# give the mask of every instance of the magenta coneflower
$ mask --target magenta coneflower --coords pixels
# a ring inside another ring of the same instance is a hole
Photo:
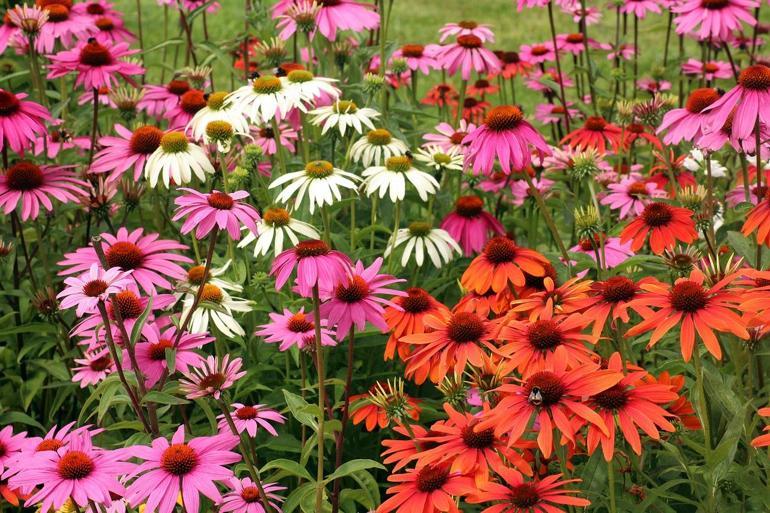
[[[520,46],[519,53],[520,58],[533,64],[541,64],[547,61],[555,60],[555,51],[552,42],[543,42],[545,43],[525,44]]]
[[[282,424],[286,422],[286,417],[282,415],[277,411],[261,404],[251,405],[246,405],[239,403],[232,403],[231,406],[234,410],[230,415],[234,425],[239,434],[245,431],[253,438],[257,436],[257,432],[261,428],[267,431],[273,436],[279,435],[270,422]],[[231,433],[229,425],[223,413],[216,418],[219,420],[218,427],[221,433]]]
[[[111,16],[102,16],[95,19],[94,24],[98,30],[94,35],[95,39],[100,43],[110,43],[114,44],[121,43],[131,43],[136,39],[135,35],[125,27],[122,21],[118,18]]]
[[[299,242],[294,248],[286,249],[276,257],[271,267],[270,275],[276,277],[276,290],[280,290],[290,277],[296,265],[296,283],[299,294],[307,298],[311,296],[315,287],[325,290],[333,288],[336,284],[344,281],[351,271],[351,262],[348,256],[338,251],[332,250],[325,242],[318,240],[307,240]]]
[[[178,104],[182,95],[191,89],[189,82],[178,79],[173,79],[164,86],[152,85],[147,84],[143,86],[144,93],[137,105],[137,109],[144,110],[149,115],[160,119],[166,112],[170,110]]]
[[[465,20],[457,23],[447,23],[439,30],[440,36],[440,42],[443,42],[447,39],[454,36],[472,35],[478,38],[483,42],[495,42],[495,37],[489,25],[484,24],[480,24],[474,21]]]
[[[159,234],[144,234],[143,228],[139,228],[129,233],[125,227],[121,227],[115,236],[109,233],[101,233],[102,243],[108,265],[112,267],[118,267],[125,271],[131,270],[133,279],[149,294],[155,294],[156,286],[172,290],[173,286],[165,277],[182,280],[188,273],[175,262],[192,263],[191,259],[185,256],[169,252],[175,250],[186,250],[187,246],[172,240],[159,239]],[[87,271],[93,263],[100,264],[99,259],[92,245],[85,248],[79,248],[73,253],[67,253],[58,265],[68,268],[58,273],[62,276]]]
[[[489,238],[490,234],[501,235],[505,233],[503,225],[493,216],[485,211],[483,201],[480,197],[472,195],[459,197],[455,204],[455,209],[444,218],[440,227],[448,232],[452,237],[462,247],[465,256],[470,256],[481,251]]]
[[[551,87],[546,81],[552,82],[557,84],[562,84],[565,89],[574,86],[573,80],[564,72],[560,75],[555,68],[549,68],[545,70],[536,70],[529,75],[524,81],[528,89],[542,93],[547,96],[555,96],[558,92]]]
[[[466,157],[466,164],[472,167],[474,172],[488,174],[493,170],[496,158],[499,162],[503,173],[508,174],[523,169],[531,163],[532,147],[536,150],[541,157],[550,154],[550,149],[544,138],[525,120],[522,112],[517,106],[495,106],[486,116],[485,123],[469,134],[464,141],[470,144]]]
[[[683,140],[691,142],[699,139],[708,128],[713,116],[709,116],[704,110],[721,98],[718,90],[713,88],[699,88],[690,93],[684,108],[673,109],[665,114],[661,123],[656,133],[667,132],[662,141],[667,144],[677,144]]]
[[[34,102],[24,100],[28,94],[21,93],[17,95],[4,89],[0,89],[0,149],[8,146],[13,151],[20,154],[33,143],[38,136],[46,134],[47,130],[43,122],[52,120],[49,111],[39,104]]]
[[[113,4],[107,0],[90,0],[81,3],[73,4],[71,9],[73,13],[89,17],[93,20],[96,20],[104,16],[109,16],[119,20],[122,19],[122,14],[114,8]]]
[[[146,125],[137,127],[133,132],[119,124],[115,124],[114,129],[118,136],[104,136],[99,139],[99,143],[102,148],[95,156],[89,171],[93,173],[109,173],[108,182],[117,181],[129,169],[133,167],[133,180],[137,182],[142,175],[146,161],[153,152],[159,147],[163,132],[157,127]]]
[[[188,193],[175,199],[176,209],[172,220],[177,221],[186,218],[181,228],[181,233],[186,234],[195,229],[195,235],[198,240],[207,236],[215,226],[220,230],[226,230],[232,240],[239,240],[241,236],[241,226],[246,226],[253,234],[258,232],[256,224],[261,218],[254,207],[239,200],[249,197],[249,193],[245,191],[236,191],[230,194],[215,190],[210,193],[205,194],[189,188],[180,188],[179,190]]]
[[[622,4],[620,4],[620,12],[624,14],[630,14],[640,19],[644,19],[648,12],[658,14],[662,13],[660,3],[656,0],[627,0]]]
[[[442,69],[446,69],[449,75],[454,75],[459,69],[463,80],[469,80],[472,71],[481,74],[486,74],[498,72],[502,66],[500,61],[494,53],[483,46],[483,40],[475,35],[459,35],[454,43],[442,46],[436,53],[436,59]]]
[[[600,43],[592,39],[585,39],[582,33],[578,32],[577,33],[561,34],[557,35],[557,47],[560,52],[568,52],[574,55],[579,55],[585,51],[587,47],[598,48]]]
[[[266,126],[259,128],[253,128],[251,132],[254,139],[253,143],[259,146],[263,151],[265,155],[275,155],[280,145],[281,147],[286,148],[289,152],[294,153],[295,149],[295,142],[298,138],[298,134],[289,123],[281,123],[279,126],[279,134],[276,134],[271,126]]]
[[[603,248],[599,251],[602,262],[606,268],[610,269],[619,265],[635,254],[631,247],[631,240],[626,243],[621,243],[619,237],[608,237],[603,242]],[[589,239],[583,239],[575,246],[569,249],[569,252],[581,253],[586,255],[595,261],[596,259],[596,252],[595,247],[599,247],[598,241],[592,241]]]
[[[73,374],[72,381],[80,384],[81,389],[91,385],[96,385],[105,380],[107,376],[116,371],[116,365],[111,356],[107,346],[86,351],[83,358],[75,358],[73,363],[78,364],[72,368]]]
[[[633,172],[630,176],[624,178],[618,183],[613,183],[608,185],[608,192],[600,201],[602,205],[607,205],[613,210],[620,210],[618,218],[623,219],[628,216],[635,217],[641,214],[647,204],[657,198],[664,198],[668,195],[666,191],[658,188],[656,183],[643,180],[641,176]]]
[[[195,365],[189,367],[180,382],[180,388],[186,395],[187,399],[193,399],[211,396],[218,400],[221,396],[221,392],[229,388],[239,379],[247,373],[241,370],[242,358],[235,358],[230,360],[230,354],[225,354],[221,360],[217,357],[211,356]]]
[[[63,281],[67,287],[58,294],[57,298],[62,300],[59,306],[63,309],[67,309],[77,305],[76,314],[79,318],[85,314],[91,314],[97,312],[97,303],[105,301],[109,295],[119,292],[128,286],[132,281],[130,277],[131,271],[122,271],[118,268],[111,268],[103,271],[95,262],[87,272],[77,277],[68,277]]]
[[[261,501],[260,492],[257,486],[250,478],[246,477],[241,480],[234,478],[230,480],[231,491],[225,494],[218,510],[222,513],[236,512],[234,513],[267,513]],[[280,504],[285,499],[275,493],[287,489],[275,483],[262,483],[262,488],[270,506],[275,511],[281,512]]]
[[[456,129],[448,123],[444,122],[438,124],[435,128],[436,133],[426,133],[423,137],[427,142],[422,146],[429,146],[436,145],[446,152],[454,150],[461,154],[465,153],[467,149],[467,145],[464,141],[467,135],[476,129],[476,125],[461,118],[459,125]]]
[[[418,44],[407,44],[402,46],[394,52],[391,58],[396,59],[400,58],[405,60],[407,65],[410,70],[415,71],[419,70],[426,75],[430,74],[431,70],[440,69],[435,57],[441,46],[430,44],[426,46]]]
[[[378,296],[382,295],[397,296],[407,296],[405,292],[387,287],[395,283],[406,281],[387,274],[378,274],[384,260],[380,256],[366,269],[360,260],[355,265],[350,276],[345,276],[343,280],[330,289],[321,290],[322,298],[327,300],[321,305],[321,314],[327,321],[330,326],[336,326],[337,338],[342,338],[354,327],[359,331],[363,331],[368,321],[384,333],[389,330],[383,316],[384,312],[383,305],[398,309],[401,308],[390,300]]]
[[[36,157],[44,153],[49,160],[54,160],[60,152],[72,149],[77,149],[80,155],[90,147],[90,138],[86,136],[76,136],[61,126],[62,120],[54,120],[51,124],[55,126],[49,129],[48,133],[40,136],[36,138],[32,148],[32,152]]]
[[[565,108],[561,105],[547,103],[543,104],[537,104],[534,115],[535,119],[544,124],[557,124],[564,121],[565,115]],[[572,119],[579,115],[579,110],[572,108],[573,103],[568,101],[566,110],[570,119]]]
[[[86,37],[96,32],[96,28],[89,17],[77,13],[70,9],[72,2],[61,1],[60,3],[45,1],[43,9],[48,13],[48,20],[41,28],[35,40],[35,46],[38,53],[48,54],[54,51],[57,41],[66,49],[71,48],[74,40]]]
[[[8,8],[4,13],[2,22],[0,25],[0,54],[4,53],[12,40],[19,34],[21,34],[21,29],[14,22],[10,14],[12,9]]]
[[[269,313],[270,322],[259,326],[259,330],[254,335],[264,337],[266,343],[279,343],[279,351],[285,351],[296,345],[299,350],[315,343],[315,327],[312,314],[304,312],[304,306],[295,314],[290,309],[284,309],[282,314],[276,313]],[[338,343],[332,336],[332,332],[327,327],[327,319],[321,319],[321,344],[325,346],[334,346]]]
[[[226,482],[233,477],[233,472],[225,466],[240,461],[241,455],[231,451],[239,442],[239,438],[231,434],[220,434],[215,436],[197,437],[185,443],[184,426],[179,426],[172,438],[171,444],[163,437],[154,439],[151,446],[135,446],[131,448],[131,454],[145,461],[137,466],[134,475],[139,475],[128,488],[125,495],[131,506],[136,507],[141,503],[146,503],[146,513],[171,513],[176,507],[177,496],[181,493],[184,509],[190,513],[199,513],[201,493],[217,504],[222,501],[222,497],[214,482]]]
[[[770,126],[770,67],[760,64],[749,66],[741,71],[737,85],[711,105],[705,108],[703,112],[712,114],[710,125],[711,131],[716,131],[725,125],[729,117],[733,115],[731,126],[731,136],[740,140],[749,138],[753,134],[758,121],[766,126]]]
[[[373,10],[372,5],[361,3],[355,0],[327,0],[318,3],[320,8],[315,21],[318,31],[330,41],[335,41],[337,30],[350,30],[354,32],[376,29],[380,23],[380,15]],[[284,14],[296,2],[293,0],[280,0],[271,8],[273,19],[277,18]]]
[[[26,501],[25,506],[41,503],[41,511],[58,510],[70,499],[81,508],[88,508],[91,501],[99,504],[110,505],[114,497],[121,497],[125,490],[119,481],[120,477],[132,471],[135,465],[124,460],[130,456],[125,450],[107,450],[92,446],[91,432],[80,430],[71,434],[68,444],[56,450],[48,450],[40,451],[31,456],[25,467],[8,482],[16,487],[40,486],[39,490]]]
[[[512,203],[517,206],[523,205],[524,201],[532,197],[532,192],[528,182],[524,179],[512,181],[510,187],[513,197]],[[540,178],[532,177],[531,181],[535,188],[543,197],[548,197],[555,182],[542,176]]]
[[[88,195],[85,189],[89,185],[75,178],[74,166],[39,166],[29,161],[19,161],[7,169],[4,174],[0,175],[0,206],[5,214],[10,214],[21,202],[21,220],[36,219],[39,214],[41,205],[48,211],[53,211],[52,197],[64,203],[78,200],[79,196]]]
[[[0,474],[2,474],[9,463],[13,460],[16,455],[29,447],[30,443],[27,439],[27,432],[21,432],[13,435],[13,425],[6,425],[0,432]]]
[[[122,60],[125,57],[138,53],[138,50],[129,50],[129,44],[124,42],[113,45],[109,42],[100,43],[94,38],[90,38],[86,41],[81,41],[72,49],[47,56],[50,60],[48,79],[53,79],[65,76],[71,73],[76,73],[75,86],[83,86],[86,90],[97,89],[104,87],[114,87],[118,85],[116,75],[133,84],[133,80],[130,76],[144,74],[145,70],[140,65]]]
[[[717,41],[725,41],[729,39],[732,32],[742,30],[742,21],[751,26],[755,25],[757,21],[753,16],[751,10],[759,6],[759,2],[755,0],[687,0],[670,8],[677,15],[673,20],[676,26],[676,33],[681,34],[692,33],[702,40],[711,39]]]
[[[695,59],[691,58],[681,65],[682,72],[686,75],[702,78],[709,82],[715,79],[727,79],[732,77],[732,69],[730,63],[723,61],[714,61],[702,62]]]

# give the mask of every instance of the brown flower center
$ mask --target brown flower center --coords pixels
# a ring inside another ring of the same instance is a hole
[[[335,297],[339,300],[345,303],[356,303],[366,298],[369,293],[369,286],[363,278],[359,276],[354,276],[351,280],[349,284],[339,284],[335,291]]]
[[[4,117],[9,116],[16,112],[20,108],[20,103],[16,96],[12,93],[4,90],[0,90],[0,116]]]
[[[109,267],[118,267],[124,270],[132,270],[141,266],[144,256],[141,249],[134,243],[126,241],[118,241],[107,249],[105,256]]]
[[[109,50],[104,46],[98,43],[95,39],[91,38],[85,46],[81,49],[79,59],[80,63],[95,67],[107,66],[113,63],[113,58]]]
[[[505,105],[492,108],[487,114],[485,120],[486,126],[493,131],[500,132],[513,129],[523,120],[523,112],[516,106]]]
[[[540,351],[545,351],[554,349],[562,343],[562,333],[557,323],[552,320],[545,320],[541,319],[534,322],[527,328],[527,337],[530,344]]]
[[[437,467],[428,465],[419,470],[416,481],[416,485],[419,491],[425,493],[429,493],[441,489],[448,479],[449,475],[449,471],[448,467]]]
[[[297,244],[295,248],[295,253],[298,258],[315,257],[326,255],[330,252],[329,246],[324,242],[320,240],[308,240],[306,241],[302,241]]]
[[[190,89],[190,90],[182,94],[180,98],[180,106],[183,111],[188,114],[193,115],[203,108],[207,106],[207,101],[203,92],[196,89]]]
[[[701,0],[701,5],[704,9],[711,10],[719,10],[724,8],[730,5],[730,0]]]
[[[86,296],[91,297],[97,297],[106,291],[108,286],[107,283],[102,280],[97,279],[87,282],[83,287],[83,292]]]
[[[244,406],[237,409],[235,413],[236,417],[241,420],[251,420],[257,418],[258,410],[252,406]]]
[[[667,225],[673,218],[673,211],[671,207],[663,203],[655,202],[647,205],[641,215],[641,217],[645,224],[650,227],[659,227]]]
[[[207,200],[209,205],[213,208],[220,210],[230,210],[234,205],[234,201],[228,194],[220,192],[214,192],[209,195]]]
[[[150,345],[148,353],[149,353],[149,358],[154,361],[164,361],[166,357],[166,349],[173,349],[174,347],[173,342],[167,339],[162,339],[156,343]]]
[[[462,429],[461,436],[465,445],[470,448],[475,449],[485,449],[490,447],[495,443],[494,428],[490,428],[479,432],[474,431],[473,425],[471,423]]]
[[[28,161],[20,161],[12,166],[8,169],[5,176],[7,185],[11,190],[20,191],[28,191],[36,189],[42,186],[45,180],[44,175],[40,167]]]
[[[220,372],[216,372],[205,376],[200,380],[199,385],[200,390],[218,390],[225,384],[226,380],[226,376]]]
[[[297,313],[290,318],[287,323],[287,328],[291,331],[295,333],[306,333],[311,331],[315,328],[313,322],[309,321],[306,314],[302,313]]]
[[[464,29],[471,30],[472,30],[478,27],[478,23],[474,21],[470,20],[465,20],[458,22],[458,26]]]
[[[116,308],[122,319],[136,319],[141,315],[144,309],[140,298],[133,292],[129,290],[125,290],[117,293],[113,296],[110,302],[110,309],[114,312]]]
[[[166,86],[167,91],[177,96],[181,96],[182,95],[190,90],[190,86],[188,82],[183,80],[178,80],[174,79],[169,82]]]
[[[95,468],[94,461],[85,453],[81,451],[75,451],[73,450],[66,453],[59,461],[57,465],[57,469],[60,477],[66,480],[77,480],[85,478],[91,474]]]
[[[585,130],[596,131],[603,131],[607,124],[606,120],[600,116],[589,116],[586,120],[584,126]]]
[[[65,21],[69,19],[69,8],[66,6],[59,3],[51,3],[47,5],[46,4],[45,9],[48,13],[48,21],[56,23]]]
[[[472,343],[477,343],[484,336],[485,330],[484,320],[473,312],[458,312],[452,315],[447,327],[447,336],[454,342],[459,344]]]
[[[159,146],[164,133],[159,128],[152,126],[141,126],[134,131],[129,142],[129,147],[133,153],[147,155],[153,153]]]
[[[246,503],[254,503],[260,500],[260,496],[257,486],[249,486],[242,488],[241,497]]]
[[[550,51],[548,47],[544,45],[533,45],[530,50],[530,52],[532,55],[537,57],[545,55]]]
[[[525,391],[528,396],[528,401],[535,406],[551,406],[559,402],[564,394],[566,393],[566,389],[560,377],[552,372],[548,371],[541,371],[531,375],[526,382]]]
[[[109,31],[113,30],[114,26],[115,26],[113,21],[111,18],[104,16],[106,17],[101,17],[96,20],[95,24],[99,30],[104,31]]]
[[[464,48],[469,49],[473,49],[480,48],[483,44],[481,39],[474,35],[461,35],[457,37],[457,44]]]
[[[516,64],[520,62],[520,57],[518,53],[514,51],[507,51],[502,53],[501,59],[503,63],[508,64]]]
[[[680,312],[693,313],[706,307],[709,301],[707,293],[702,285],[690,280],[685,280],[677,283],[673,286],[669,295],[669,299],[672,307]]]
[[[531,483],[523,483],[518,485],[512,486],[509,490],[509,500],[517,509],[526,511],[538,504],[540,500],[539,494],[536,487]]]
[[[198,457],[194,449],[183,443],[171,444],[161,455],[160,465],[162,469],[171,474],[177,476],[183,476],[191,472],[198,464]]]
[[[204,282],[205,265],[199,265],[190,268],[187,273],[187,279],[191,284],[198,285]]]
[[[94,2],[90,3],[86,6],[86,12],[91,15],[100,15],[105,14],[105,9],[99,3]]]
[[[573,44],[582,43],[584,39],[582,34],[580,33],[571,33],[566,36],[566,41]]]
[[[459,145],[463,144],[463,141],[468,134],[467,132],[459,131],[454,133],[450,136],[450,142],[454,145]]]
[[[463,196],[458,198],[455,205],[455,210],[458,215],[467,218],[472,218],[477,216],[483,211],[483,200],[477,196]]]
[[[620,384],[617,384],[612,387],[591,397],[602,409],[615,411],[622,408],[628,402],[628,395],[626,387]]]
[[[770,68],[762,64],[757,64],[748,67],[742,70],[739,76],[739,84],[747,89],[760,91],[764,91],[770,88]]]
[[[415,314],[421,313],[427,311],[431,305],[431,298],[427,291],[418,287],[411,287],[406,290],[407,296],[400,298],[399,303],[406,313]]]
[[[401,52],[403,57],[407,57],[418,58],[422,57],[424,52],[424,46],[417,44],[406,44],[401,47]]]
[[[685,107],[690,113],[700,113],[707,107],[719,100],[720,96],[719,92],[713,88],[700,88],[694,90],[688,97]]]
[[[108,355],[104,355],[89,362],[89,368],[93,371],[100,372],[105,371],[109,367],[110,367],[112,363],[112,358]]]
[[[510,239],[503,236],[496,236],[489,240],[484,249],[487,260],[494,264],[499,264],[511,262],[514,260],[517,254],[517,245]]]
[[[637,181],[630,185],[627,191],[628,195],[638,199],[639,198],[649,196],[649,191],[647,190],[647,186],[645,182],[641,181]]]
[[[714,73],[718,71],[719,70],[719,66],[715,63],[711,62],[708,62],[703,65],[703,71],[706,73]]]
[[[633,298],[636,294],[638,289],[635,283],[630,279],[624,276],[614,276],[607,279],[601,286],[601,294],[605,301],[613,303],[617,303],[623,301],[627,301]]]

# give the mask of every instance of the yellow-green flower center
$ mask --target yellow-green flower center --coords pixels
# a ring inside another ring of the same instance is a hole
[[[206,134],[211,140],[218,141],[225,141],[231,139],[234,132],[231,124],[226,121],[217,120],[209,122],[206,126]]]
[[[388,145],[392,141],[392,137],[389,131],[385,129],[375,129],[369,131],[367,135],[367,140],[370,144],[379,146],[383,146]]]
[[[304,70],[293,70],[288,73],[287,77],[290,82],[299,83],[309,82],[309,81],[313,80],[314,76],[310,71]]]
[[[333,105],[333,109],[335,113],[354,113],[358,110],[357,106],[353,101],[345,100],[339,100]]]
[[[434,153],[433,158],[434,162],[441,165],[445,165],[449,164],[452,160],[450,156],[444,153]]]
[[[173,131],[166,134],[161,138],[160,145],[165,153],[177,153],[184,152],[188,149],[189,143],[187,138],[183,132],[179,131]]]
[[[308,163],[305,168],[306,174],[313,178],[324,178],[332,175],[334,170],[333,166],[330,162],[323,160],[316,160]]]
[[[389,171],[398,172],[404,172],[408,171],[411,167],[412,163],[411,159],[407,155],[397,156],[389,157],[386,161],[386,167]]]
[[[273,94],[278,92],[282,89],[281,83],[279,78],[271,75],[262,76],[254,80],[252,85],[254,92],[261,94]]]
[[[411,223],[408,227],[409,232],[413,236],[424,236],[430,233],[432,227],[430,223],[422,221],[417,221]]]
[[[220,91],[212,93],[208,96],[207,103],[207,107],[212,110],[220,110],[223,108],[226,98],[229,93]]]

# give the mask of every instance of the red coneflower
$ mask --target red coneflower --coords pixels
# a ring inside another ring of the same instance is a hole
[[[495,236],[487,242],[481,254],[474,258],[462,276],[461,283],[464,288],[480,294],[490,291],[499,292],[507,288],[510,284],[521,287],[525,285],[525,272],[535,276],[543,276],[545,272],[544,265],[548,263],[548,259],[537,251],[519,246],[512,240],[504,236]]]
[[[770,446],[770,425],[764,427],[764,434],[758,436],[751,441],[751,445],[754,447],[765,447]],[[763,417],[770,417],[770,407],[765,407],[758,410],[758,414]]]
[[[447,464],[436,466],[429,465],[418,469],[411,469],[403,473],[389,476],[388,481],[398,483],[387,490],[388,494],[393,495],[376,509],[374,513],[388,513],[395,510],[401,513],[431,513],[436,511],[452,513],[461,513],[455,503],[455,498],[466,495],[475,489],[474,481],[457,473],[451,473]]]
[[[560,144],[567,144],[573,149],[577,150],[596,149],[602,154],[607,153],[607,143],[609,143],[612,150],[617,151],[623,144],[623,134],[621,128],[613,124],[608,122],[602,116],[588,116],[583,126],[574,130],[565,136],[560,142]]]
[[[567,314],[578,311],[583,307],[583,302],[587,297],[592,284],[592,280],[584,280],[578,277],[573,278],[558,286],[550,276],[546,276],[543,282],[543,289],[511,302],[511,312],[522,313],[528,313],[530,320],[549,318],[556,314]]]
[[[618,319],[627,324],[630,319],[628,311],[629,307],[645,318],[654,313],[645,306],[631,304],[631,301],[636,298],[641,291],[638,284],[626,276],[613,276],[602,282],[596,282],[591,285],[591,296],[580,301],[580,309],[585,320],[589,323],[593,323],[592,335],[596,337],[600,336],[606,324],[607,319],[611,316],[611,325],[614,327]],[[648,281],[645,277],[641,282]]]
[[[632,249],[635,253],[643,246],[648,234],[650,247],[654,254],[660,255],[667,249],[673,248],[678,240],[688,245],[698,237],[692,211],[686,208],[676,207],[660,202],[653,202],[646,205],[642,213],[624,228],[620,236],[620,242],[625,243],[633,239]]]
[[[400,359],[405,360],[411,352],[410,346],[399,341],[405,335],[424,333],[426,331],[424,320],[429,315],[440,316],[449,314],[449,309],[423,289],[418,287],[413,287],[406,290],[407,297],[394,297],[393,301],[399,308],[387,306],[384,312],[384,318],[390,331],[390,336],[386,344],[384,356],[385,360],[392,359],[397,348]]]
[[[761,245],[763,244],[770,247],[770,189],[767,189],[757,203],[747,215],[746,219],[740,231],[746,236],[750,235],[756,231],[757,244]]]
[[[351,395],[349,400],[352,405],[351,412],[351,420],[355,426],[363,422],[367,431],[372,431],[378,427],[381,429],[387,427],[391,422],[384,404],[370,400],[375,395],[385,393],[391,395],[391,386],[389,382],[377,382],[369,388],[368,393]],[[401,404],[397,406],[409,417],[416,421],[418,420],[421,412],[420,401],[405,394],[392,394],[394,399],[400,400]]]

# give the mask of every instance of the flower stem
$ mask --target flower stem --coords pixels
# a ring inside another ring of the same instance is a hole
[[[321,322],[319,289],[317,283],[313,288],[312,295],[317,367],[319,392],[318,395],[318,409],[317,456],[316,491],[315,496],[315,511],[319,512],[324,511],[322,507],[325,487],[324,482],[324,435],[326,392],[325,387],[324,347],[322,343],[321,330]]]
[[[556,36],[556,32],[553,13],[553,2],[552,0],[548,2],[548,14],[552,40],[558,77],[559,93],[559,98],[561,103],[564,108],[565,131],[570,132],[569,116],[563,82],[564,77],[562,74],[561,64],[558,49],[558,45]],[[595,99],[592,98],[592,103],[595,103]]]
[[[522,174],[524,175],[530,189],[530,194],[534,197],[538,207],[551,232],[552,236],[558,247],[568,267],[569,275],[572,276],[572,266],[567,251],[552,217],[546,206],[541,194],[534,184],[532,179],[525,170]]]
[[[336,441],[335,454],[335,470],[337,470],[342,464],[346,426],[348,422],[353,370],[354,358],[355,332],[353,327],[351,327],[348,335],[347,364],[346,378],[344,392],[344,401],[342,409],[341,424],[341,428]],[[337,513],[339,510],[339,499],[341,480],[337,478],[334,482],[332,497],[332,513]]]
[[[616,495],[615,484],[615,478],[613,465],[613,461],[611,458],[607,463],[608,485],[609,493],[610,509],[610,513],[617,513]]]
[[[89,168],[93,160],[95,150],[98,125],[99,103],[99,96],[98,89],[94,87],[93,90],[93,113],[91,135],[90,147],[89,154]]]
[[[397,235],[400,224],[401,201],[397,200],[394,206],[394,226],[389,244],[390,244],[390,251],[388,263],[388,272],[391,273],[394,260],[394,255]]]
[[[206,262],[204,270],[203,277],[190,310],[180,326],[174,342],[174,347],[177,346],[183,334],[187,328],[191,320],[193,314],[200,302],[203,293],[204,287],[209,277],[214,250],[219,230],[215,227],[211,232],[209,245],[206,258]]]

